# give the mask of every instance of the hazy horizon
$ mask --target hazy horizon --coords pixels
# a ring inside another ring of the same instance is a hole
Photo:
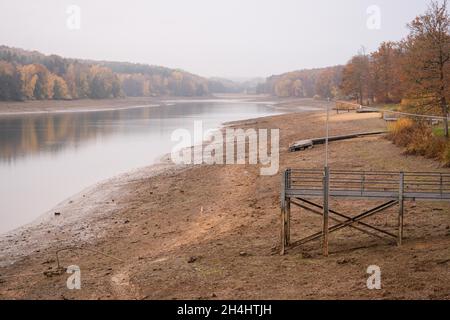
[[[281,1],[263,1],[249,0],[244,3],[234,0],[224,2],[200,0],[184,1],[180,0],[154,1],[131,0],[123,3],[112,3],[105,1],[74,0],[70,1],[45,0],[32,3],[18,0],[0,4],[0,44],[73,58],[141,63],[181,69],[201,76],[233,79],[263,77],[295,70],[315,68],[344,64],[363,46],[369,51],[375,50],[382,41],[399,40],[407,34],[406,24],[419,14],[424,12],[429,2],[422,0],[375,1],[357,0],[348,0],[344,3],[330,0],[306,1],[285,0]],[[74,14],[66,11],[71,4],[81,9],[79,28],[68,28],[68,21]],[[380,10],[379,19],[369,28],[366,22],[378,14],[372,10],[374,6]]]

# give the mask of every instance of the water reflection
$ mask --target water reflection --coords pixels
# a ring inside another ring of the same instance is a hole
[[[204,120],[213,120],[219,116],[218,120],[227,116],[219,111],[225,106],[215,106],[216,110],[209,116],[205,109],[210,107],[204,104],[184,104],[176,106],[156,107],[101,111],[100,112],[65,113],[38,115],[28,115],[16,117],[8,117],[0,118],[0,162],[10,162],[22,157],[43,153],[56,153],[66,148],[77,148],[84,142],[113,134],[133,134],[148,131],[150,125],[153,125],[152,131],[166,132],[164,127],[169,121],[164,120],[176,118],[178,125],[190,124],[189,118],[201,116],[207,116]],[[251,106],[250,110],[237,112],[251,115]],[[187,117],[186,122],[180,116]],[[236,107],[232,106],[230,112]]]
[[[169,152],[175,143],[170,141],[170,134],[177,128],[193,129],[193,120],[203,120],[205,129],[218,127],[222,122],[258,117],[277,113],[272,108],[262,105],[242,103],[220,103],[205,102],[201,103],[178,103],[172,106],[139,108],[97,112],[59,113],[34,115],[10,116],[0,118],[0,192],[0,233],[31,221],[63,200],[86,187],[116,174],[153,163],[162,155]]]

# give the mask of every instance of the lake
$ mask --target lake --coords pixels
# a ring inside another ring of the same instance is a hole
[[[202,120],[204,130],[219,128],[223,122],[247,119],[272,115],[281,113],[269,105],[235,101],[204,101],[200,102],[176,102],[166,105],[150,107],[140,107],[118,110],[79,112],[65,112],[0,116],[0,234],[13,229],[32,221],[64,200],[99,181],[133,169],[154,164],[165,154],[169,153],[177,142],[171,142],[171,135],[174,130],[182,128],[192,131],[194,120]]]

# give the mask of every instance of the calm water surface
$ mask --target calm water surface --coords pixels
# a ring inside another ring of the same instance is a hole
[[[0,117],[0,234],[30,222],[70,196],[97,182],[123,172],[155,163],[163,155],[170,152],[172,148],[178,142],[171,142],[170,137],[174,129],[183,128],[192,131],[194,120],[203,120],[204,130],[218,127],[224,122],[278,114],[273,108],[267,105],[238,102],[186,102],[168,106],[139,108],[109,111],[10,116]]]

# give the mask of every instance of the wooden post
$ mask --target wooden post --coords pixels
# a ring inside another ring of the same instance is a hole
[[[286,233],[286,245],[289,246],[290,244],[290,228],[291,210],[291,204],[290,197],[287,197],[286,200],[286,229],[285,227]]]
[[[285,218],[285,203],[282,199],[281,216],[281,223],[280,242],[280,254],[283,255],[284,255],[285,251],[285,222],[284,224]]]
[[[291,201],[290,197],[287,197],[285,193],[285,216],[286,222],[285,220],[286,225],[285,230],[285,236],[286,238],[285,243],[288,247],[290,244],[290,230],[291,210]],[[290,188],[290,180],[291,170],[287,169],[285,173],[285,190]]]
[[[324,168],[323,189],[323,232],[322,230],[323,238],[323,255],[327,257],[328,255],[328,241],[329,209],[329,169],[327,166]]]
[[[403,224],[404,204],[404,195],[403,197],[404,189],[404,173],[400,171],[399,190],[399,204],[398,225],[398,234],[397,245],[400,246],[402,245],[403,231]]]
[[[280,246],[280,255],[284,255],[285,251],[286,239],[286,194],[286,181],[287,171],[285,171],[282,178],[282,184],[280,202],[281,200],[281,219]]]

